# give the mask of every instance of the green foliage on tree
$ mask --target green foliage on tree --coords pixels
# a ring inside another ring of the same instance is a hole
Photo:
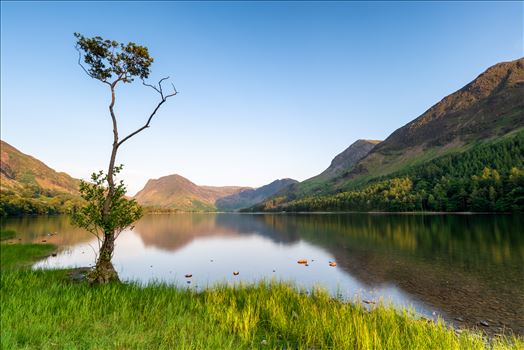
[[[113,40],[105,40],[98,36],[90,38],[85,37],[78,33],[73,34],[77,39],[77,49],[84,53],[84,62],[88,65],[87,72],[91,77],[101,81],[109,83],[109,80],[118,78],[124,83],[131,83],[137,77],[144,79],[148,78],[150,71],[150,67],[154,60],[149,55],[147,47],[141,46],[131,42],[127,44],[119,43]]]
[[[126,188],[122,180],[117,184],[111,194],[111,207],[109,213],[105,218],[103,215],[103,210],[106,199],[109,194],[107,183],[107,175],[101,171],[92,174],[91,178],[92,182],[81,181],[80,188],[80,192],[82,197],[86,202],[85,206],[73,211],[72,219],[74,224],[94,234],[101,244],[103,241],[103,236],[104,232],[113,232],[117,235],[125,229],[128,228],[142,216],[142,209],[134,199],[129,200],[125,198]],[[115,168],[114,173],[118,174],[122,168],[122,166]]]

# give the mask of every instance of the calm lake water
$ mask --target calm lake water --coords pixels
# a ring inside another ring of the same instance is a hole
[[[350,299],[356,297],[371,301],[382,299],[400,306],[410,306],[420,313],[433,318],[440,316],[456,325],[473,326],[484,320],[490,327],[479,326],[491,334],[506,328],[524,336],[524,217],[516,215],[402,215],[380,214],[305,214],[290,215],[214,214],[167,214],[145,216],[136,225],[133,231],[124,231],[117,240],[114,262],[121,279],[144,282],[159,280],[177,284],[186,288],[200,289],[218,283],[234,283],[273,279],[291,281],[304,288],[322,286],[336,296]],[[1,227],[16,230],[22,241],[40,242],[44,240],[59,245],[58,255],[34,264],[38,268],[82,267],[94,264],[96,241],[91,234],[71,226],[68,217],[40,217],[3,220]],[[309,259],[309,266],[297,264],[297,259]],[[337,267],[329,267],[329,261],[336,261]],[[194,276],[190,279],[184,278],[189,273]]]

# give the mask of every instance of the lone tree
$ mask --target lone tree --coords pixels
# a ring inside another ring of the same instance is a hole
[[[95,268],[88,275],[89,283],[106,283],[119,280],[118,275],[111,261],[113,254],[115,240],[122,231],[130,226],[141,217],[142,213],[141,207],[133,200],[129,200],[125,198],[126,189],[122,181],[115,184],[115,175],[120,172],[122,166],[115,166],[117,151],[128,140],[149,127],[152,120],[160,108],[169,98],[174,96],[178,93],[172,83],[172,90],[168,93],[164,92],[162,85],[169,77],[160,79],[157,85],[149,84],[145,82],[150,73],[150,66],[154,62],[146,47],[131,43],[125,44],[95,36],[91,38],[75,33],[78,55],[78,63],[88,76],[107,85],[111,95],[109,110],[112,122],[113,134],[112,148],[107,173],[101,172],[91,174],[92,183],[81,182],[80,191],[87,203],[73,214],[73,221],[76,225],[89,231],[97,237],[99,244],[99,252]],[[153,89],[160,96],[160,100],[154,108],[143,126],[121,139],[119,137],[117,119],[114,109],[116,98],[116,89],[119,84],[132,83],[135,78],[140,78],[145,86]]]

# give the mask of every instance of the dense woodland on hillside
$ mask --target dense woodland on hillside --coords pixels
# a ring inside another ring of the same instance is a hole
[[[81,199],[77,196],[70,194],[45,190],[35,185],[26,185],[23,190],[17,192],[10,190],[2,190],[0,193],[0,216],[44,215],[52,215],[69,213],[73,207],[77,206],[81,203]]]
[[[295,200],[285,205],[279,205],[279,197],[248,210],[259,211],[394,211],[454,211],[501,212],[524,211],[524,132],[522,131],[513,136],[500,139],[493,143],[477,145],[464,152],[451,154],[413,166],[387,176],[376,178],[361,186],[350,191],[324,196],[314,196]],[[71,209],[80,204],[81,198],[70,194],[53,192],[28,183],[21,192],[3,190],[0,194],[0,216],[45,215],[68,213]]]
[[[475,146],[464,152],[451,154],[408,168],[385,177],[377,178],[354,190],[326,196],[314,196],[293,201],[284,206],[280,205],[277,198],[261,207],[255,207],[254,210],[280,211],[441,211],[453,212],[458,211],[497,212],[524,211],[524,131],[493,143]]]

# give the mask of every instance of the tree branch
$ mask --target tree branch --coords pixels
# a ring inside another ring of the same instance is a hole
[[[98,79],[96,78],[91,74],[89,72],[82,64],[81,61],[82,56],[81,51],[77,46],[75,48],[78,52],[78,64],[82,69],[90,78],[95,79],[96,79],[111,86],[111,84],[105,80]]]
[[[123,72],[117,77],[118,78],[109,85],[114,89],[117,83],[122,80],[124,79],[126,72]]]
[[[162,82],[170,78],[168,77],[161,79],[158,84],[158,88],[154,85],[148,84],[143,80],[143,85],[147,86],[153,89],[158,93],[159,93],[161,97],[161,101],[157,105],[152,112],[144,125],[135,131],[131,133],[125,137],[118,143],[118,147],[126,141],[137,134],[149,127],[150,124],[153,118],[161,106],[166,102],[168,98],[172,97],[178,94],[178,92],[173,84],[171,84],[173,88],[173,92],[165,96],[162,89]]]

